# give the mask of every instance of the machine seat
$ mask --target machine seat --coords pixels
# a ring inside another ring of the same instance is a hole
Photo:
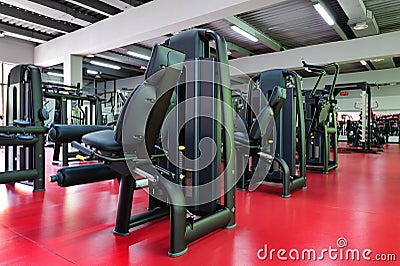
[[[82,142],[96,149],[101,151],[114,152],[122,152],[123,148],[121,144],[116,141],[114,137],[115,132],[112,130],[99,130],[101,131],[96,131],[91,133],[85,134],[82,138]]]
[[[258,147],[260,144],[260,140],[258,139],[253,139],[249,138],[246,132],[234,132],[234,137],[235,145],[237,146],[241,146],[249,148]]]

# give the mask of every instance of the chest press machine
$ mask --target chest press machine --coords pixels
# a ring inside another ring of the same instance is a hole
[[[237,160],[238,168],[245,169],[244,173],[237,184],[237,189],[244,189],[248,184],[250,191],[257,187],[253,186],[263,182],[278,183],[282,183],[282,198],[288,198],[293,190],[306,187],[305,140],[305,134],[303,106],[303,101],[301,90],[300,78],[295,72],[282,69],[263,71],[253,78],[254,83],[258,85],[256,89],[250,85],[248,96],[249,105],[253,105],[261,99],[268,99],[269,103],[270,115],[275,120],[274,129],[274,137],[262,142],[261,135],[254,130],[256,124],[254,119],[257,115],[249,108],[247,108],[246,115],[247,132],[249,137],[248,143],[241,137],[242,133],[237,129],[235,133],[235,140],[237,152],[242,156],[237,156]]]
[[[171,37],[164,45],[156,45],[153,50],[145,76],[146,80],[135,89],[127,100],[115,130],[103,130],[84,135],[81,139],[86,146],[74,141],[72,145],[87,155],[103,160],[104,164],[92,166],[96,175],[116,175],[120,182],[119,200],[114,234],[121,236],[129,235],[129,229],[136,226],[170,214],[170,245],[168,256],[175,257],[184,254],[187,250],[187,244],[219,228],[231,228],[235,226],[235,193],[233,133],[233,112],[228,107],[232,106],[231,92],[229,86],[229,71],[227,65],[227,52],[225,40],[220,35],[208,30],[192,29]],[[170,142],[176,146],[162,147],[166,153],[195,159],[201,156],[198,149],[189,147],[204,138],[212,138],[218,150],[210,165],[200,170],[187,168],[182,165],[163,165],[172,174],[165,178],[152,163],[150,159],[170,106],[171,97],[175,90],[178,104],[192,98],[194,105],[184,104],[184,109],[178,109],[178,117],[190,116],[194,111],[212,107],[211,119],[194,118],[185,124],[182,131],[168,136]],[[86,165],[62,169],[50,179],[62,186],[95,182],[95,178],[86,178],[91,175]],[[132,201],[137,176],[147,177],[149,183],[149,207],[147,212],[131,217]],[[204,191],[197,190],[196,186],[204,185],[216,180],[221,174],[221,161],[224,168],[223,180],[210,187],[214,192],[223,186],[224,194],[203,204],[199,198]],[[204,105],[201,95],[213,98],[225,104]],[[210,53],[210,41],[216,42],[216,54],[214,58]],[[205,67],[199,62],[204,59],[211,63],[212,68]],[[184,68],[184,59],[194,62],[191,67]],[[212,78],[211,83],[202,81],[205,74]],[[181,186],[191,187],[190,193]],[[189,83],[185,80],[191,77],[195,77]],[[223,127],[216,121],[223,121]],[[181,84],[176,86],[179,78]]]
[[[310,71],[319,74],[319,76],[312,90],[306,91],[304,93],[305,102],[304,106],[305,110],[305,117],[307,140],[306,152],[307,160],[307,169],[312,170],[320,171],[324,174],[328,174],[329,171],[338,168],[338,136],[336,112],[336,106],[337,102],[335,98],[334,92],[340,68],[337,63],[331,63],[323,66],[311,65],[303,61],[303,66]],[[332,84],[324,89],[318,89],[319,84],[329,68],[334,68],[335,70],[332,81]],[[333,158],[331,155],[331,148],[333,152]]]

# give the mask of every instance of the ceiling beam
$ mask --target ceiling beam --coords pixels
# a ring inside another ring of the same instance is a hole
[[[0,12],[1,14],[20,19],[29,22],[45,26],[65,33],[74,31],[79,29],[82,27],[77,25],[63,21],[52,19],[52,18],[36,14],[35,13],[2,3],[0,3]]]
[[[129,73],[120,70],[108,69],[101,67],[93,65],[89,63],[84,62],[83,68],[85,68],[89,70],[97,71],[100,75],[104,74],[105,75],[111,76],[115,78],[124,78],[127,76],[136,74],[135,73],[135,71],[129,71]]]
[[[372,60],[370,61],[375,68],[376,69],[383,69],[394,68],[396,67],[394,62],[393,58],[389,57],[390,58],[381,58],[374,60]]]
[[[275,51],[282,51],[286,49],[279,43],[279,42],[268,36],[254,27],[250,25],[243,20],[235,16],[232,16],[225,18],[225,20],[234,25],[235,25],[245,31],[254,36],[262,43]]]
[[[99,0],[101,1],[117,8],[121,10],[125,10],[129,8],[133,8],[132,7],[130,4],[123,2],[125,1],[117,0]]]
[[[361,0],[338,0],[338,2],[346,14],[349,19],[348,24],[352,30],[356,37],[361,37],[375,35],[381,33],[372,11],[367,9],[363,1]],[[354,27],[356,23],[367,23],[368,28],[361,30],[355,30]]]
[[[135,65],[131,65],[126,63],[122,63],[112,60],[106,59],[105,56],[101,58],[96,56],[96,58],[84,58],[83,60],[84,62],[89,64],[92,66],[97,66],[89,63],[91,62],[89,61],[96,61],[114,65],[118,66],[122,69],[116,71],[138,72],[140,69],[141,68]],[[110,68],[108,68],[100,66],[106,73],[109,70],[113,70]]]
[[[226,42],[228,51],[234,51],[238,52],[243,55],[245,56],[249,56],[254,54],[254,53],[238,45],[231,42]],[[210,45],[210,48],[211,46],[214,50],[216,48],[214,43],[213,41]]]
[[[44,0],[40,1],[30,0],[1,0],[1,2],[17,7],[39,14],[45,16],[58,20],[64,21],[82,26],[90,25],[90,23],[77,17],[71,16],[66,10],[67,6],[51,1]],[[42,5],[40,2],[46,3],[55,7],[59,5],[65,8],[64,9],[58,10],[47,5]]]
[[[125,52],[131,51],[139,53],[145,55],[150,56],[151,54],[151,49],[146,48],[138,46],[139,45],[127,45],[127,46],[120,48],[125,50]]]
[[[85,23],[85,25],[79,24],[82,26],[86,26],[90,25],[90,23],[94,23],[99,21],[99,19],[79,11],[73,9],[67,6],[54,1],[44,0],[30,0],[30,2],[33,2],[43,6],[46,7],[53,9],[68,15],[74,18],[77,18],[84,21],[89,22],[89,23]]]
[[[120,0],[120,1],[128,4],[135,7],[141,5],[141,4],[150,2],[153,0],[140,0],[142,1],[136,0]]]
[[[126,64],[139,67],[142,66],[147,66],[148,61],[139,59],[126,55],[124,55],[112,52],[105,52],[97,54],[96,53],[96,57],[114,61],[119,63]]]
[[[120,9],[108,4],[107,3],[96,0],[66,0],[69,2],[85,7],[87,7],[92,10],[96,11],[100,11],[99,13],[103,14],[104,13],[110,15],[115,15],[121,12],[121,10]]]
[[[236,44],[231,42],[227,42],[227,47],[229,50],[233,50],[236,51],[245,56],[249,56],[254,54],[254,53]]]
[[[400,82],[400,68],[395,68],[397,69],[377,70],[369,71],[353,73],[343,74],[339,74],[337,82],[340,83],[346,83],[361,82],[365,81],[369,83],[376,84],[389,83],[396,83]],[[318,77],[312,78],[303,78],[303,88],[312,88],[316,81]],[[331,84],[332,80],[332,75],[327,75],[321,82],[322,87],[327,84]]]
[[[375,58],[394,57],[400,56],[400,50],[398,46],[398,40],[400,40],[400,31],[389,33],[356,39],[316,45],[288,50],[282,52],[251,56],[230,60],[228,63],[234,67],[232,71],[231,76],[240,75],[240,72],[234,70],[235,68],[246,74],[253,74],[261,72],[265,70],[280,68],[293,69],[297,69],[302,68],[302,60],[313,64],[320,65],[332,62],[343,63],[359,62],[361,60],[370,60]]]
[[[35,48],[35,64],[42,66],[46,66],[61,63],[65,55],[70,54],[78,54],[83,55],[90,54],[94,54],[161,36],[169,33],[178,31],[237,14],[283,2],[284,0],[219,0],[217,5],[214,0],[192,1],[170,0],[164,0],[160,1],[153,1],[135,8],[129,9],[110,18],[98,22],[90,26],[52,40]]]
[[[0,31],[9,32],[21,35],[26,36],[37,39],[45,41],[48,41],[54,38],[54,36],[52,36],[45,34],[21,27],[13,25],[8,24],[0,21]]]

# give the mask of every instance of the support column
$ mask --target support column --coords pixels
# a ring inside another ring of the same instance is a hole
[[[63,64],[64,72],[64,84],[67,85],[77,85],[79,82],[82,86],[82,56],[72,55],[66,55],[64,59],[64,66]]]
[[[67,85],[71,85],[75,86],[79,83],[82,88],[83,77],[82,72],[82,56],[72,55],[68,55],[64,57],[63,72],[64,70],[64,84]],[[62,123],[66,123],[70,121],[71,121],[71,108],[70,103],[68,103],[67,108],[67,121],[62,121]]]
[[[82,66],[82,56],[73,55],[69,54],[64,57],[63,69],[64,79],[64,84],[67,85],[77,86],[78,82],[81,88],[83,83]],[[70,124],[70,121],[72,121],[72,110],[71,101],[67,101],[63,96],[61,100],[62,119],[61,123],[66,124]],[[62,146],[62,165],[67,167],[68,163],[68,154],[69,144],[65,143]]]

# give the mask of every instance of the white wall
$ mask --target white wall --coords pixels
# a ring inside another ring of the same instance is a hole
[[[34,55],[34,47],[35,47],[34,43],[30,42],[9,37],[0,38],[0,61],[10,63],[20,64],[25,63],[33,63]]]

